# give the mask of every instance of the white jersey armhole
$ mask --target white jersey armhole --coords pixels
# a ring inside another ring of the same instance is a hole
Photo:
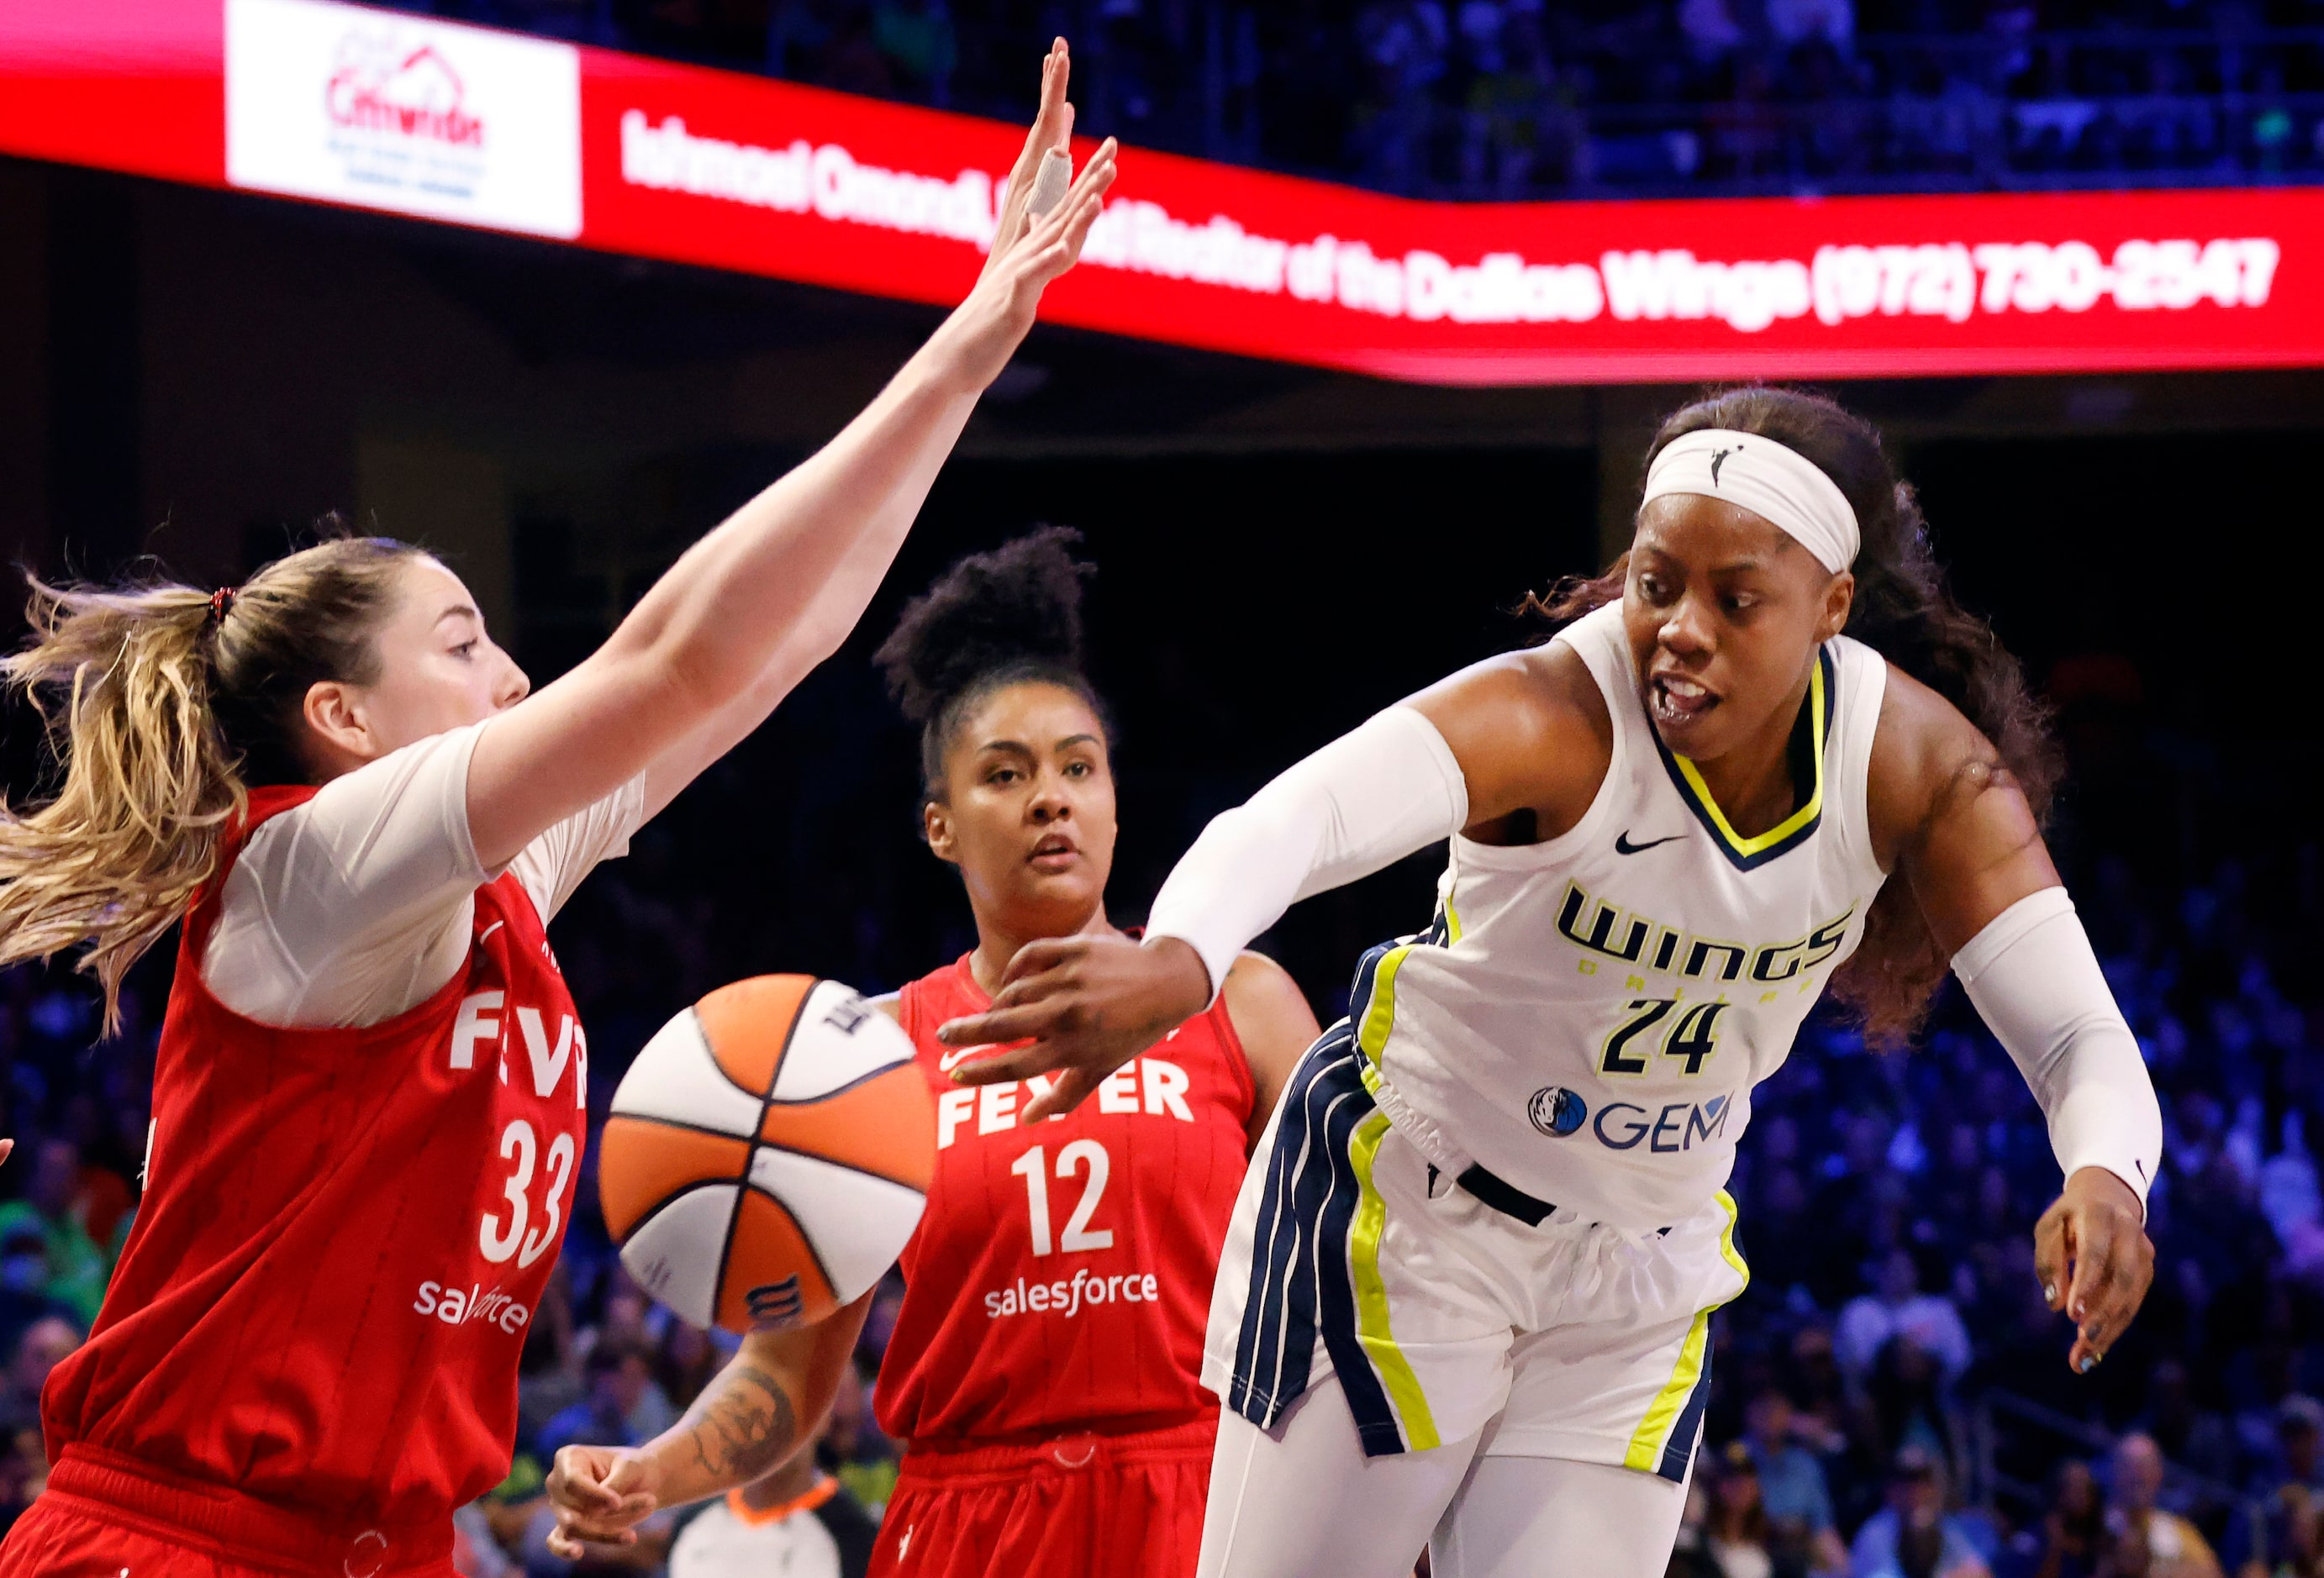
[[[419,741],[327,784],[311,798],[254,830],[223,885],[217,920],[198,963],[204,985],[222,1005],[249,1020],[284,1028],[345,1028],[379,1024],[425,1002],[456,976],[472,946],[475,891],[503,874],[484,867],[474,846],[467,816],[467,767],[482,723]],[[509,863],[545,923],[597,862],[622,853],[643,816],[643,777],[541,833]]]
[[[1887,876],[1879,866],[1871,830],[1868,803],[1869,774],[1887,678],[1887,660],[1876,649],[1849,637],[1839,636],[1831,642],[1839,695],[1827,768],[1837,792],[1831,811],[1858,879],[1877,894]]]
[[[1561,630],[1552,640],[1568,646],[1582,661],[1597,684],[1609,714],[1610,748],[1608,766],[1590,804],[1573,827],[1548,840],[1519,845],[1489,845],[1456,833],[1452,841],[1452,864],[1499,869],[1521,869],[1562,861],[1599,837],[1614,804],[1627,794],[1631,763],[1622,710],[1635,693],[1631,662],[1620,625],[1619,602],[1602,606]]]

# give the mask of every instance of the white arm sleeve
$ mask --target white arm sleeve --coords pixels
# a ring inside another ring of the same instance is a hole
[[[1388,709],[1277,776],[1245,804],[1214,819],[1173,870],[1152,906],[1146,934],[1178,938],[1194,948],[1208,969],[1214,1001],[1238,953],[1296,901],[1351,882],[1458,831],[1468,821],[1468,797],[1462,768],[1437,729],[1416,711],[1400,705]]]
[[[264,1023],[298,1028],[375,1024],[419,1005],[453,977],[469,951],[475,890],[499,874],[482,867],[470,834],[466,802],[467,769],[481,724],[426,739],[331,781],[310,800],[262,824],[236,859],[221,893],[219,915],[200,962],[204,983],[226,1008]],[[620,853],[642,809],[642,779],[541,834],[511,863],[545,922],[595,861]]]
[[[1983,1019],[2015,1060],[2045,1115],[2054,1153],[2066,1177],[2083,1167],[2100,1167],[2123,1179],[2144,1205],[2162,1152],[2160,1107],[2136,1041],[2116,1005],[2065,889],[2052,886],[2023,898],[1993,920],[1955,956],[1950,964]]]

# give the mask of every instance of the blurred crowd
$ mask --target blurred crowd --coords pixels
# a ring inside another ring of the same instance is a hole
[[[1342,179],[1407,195],[1472,198],[2224,183],[2310,179],[2324,168],[2324,0],[1589,0],[1550,5],[1544,0],[389,0],[408,8],[1017,120],[1030,114],[1031,63],[1055,33],[1073,39],[1083,127],[1148,146]]]

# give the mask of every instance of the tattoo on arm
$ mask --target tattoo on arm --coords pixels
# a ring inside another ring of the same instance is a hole
[[[757,1479],[780,1463],[798,1444],[798,1420],[791,1399],[770,1374],[752,1364],[741,1363],[727,1371],[689,1413],[696,1416],[689,1435],[702,1469],[723,1481],[739,1475],[742,1482]]]

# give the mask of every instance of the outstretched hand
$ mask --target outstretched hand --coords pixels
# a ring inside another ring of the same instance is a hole
[[[2137,1313],[2153,1281],[2154,1253],[2136,1197],[2126,1183],[2104,1169],[2084,1166],[2069,1177],[2062,1193],[2041,1216],[2034,1232],[2035,1264],[2050,1308],[2068,1313],[2079,1328],[2067,1362],[2078,1374],[2095,1367]]]
[[[964,374],[979,390],[998,375],[1032,326],[1044,289],[1074,264],[1115,176],[1116,142],[1110,138],[1098,147],[1056,206],[1041,216],[1031,213],[1031,200],[1043,161],[1054,150],[1069,155],[1074,111],[1066,96],[1070,59],[1065,41],[1059,37],[1044,60],[1040,107],[1008,183],[992,245],[978,283],[937,335],[937,342],[948,340]]]
[[[657,1509],[659,1502],[646,1482],[650,1474],[643,1455],[625,1449],[590,1445],[568,1445],[557,1452],[545,1488],[557,1521],[546,1542],[552,1554],[569,1561],[586,1556],[586,1544],[632,1545],[636,1542],[635,1526]]]
[[[1118,935],[1084,935],[1029,942],[1012,958],[989,1010],[941,1025],[937,1038],[950,1047],[1029,1043],[960,1065],[951,1077],[961,1084],[982,1085],[1054,1073],[1056,1081],[1021,1109],[1020,1122],[1029,1123],[1073,1110],[1111,1073],[1204,1008],[1212,998],[1207,969],[1191,946],[1175,938],[1158,938],[1143,944]]]

